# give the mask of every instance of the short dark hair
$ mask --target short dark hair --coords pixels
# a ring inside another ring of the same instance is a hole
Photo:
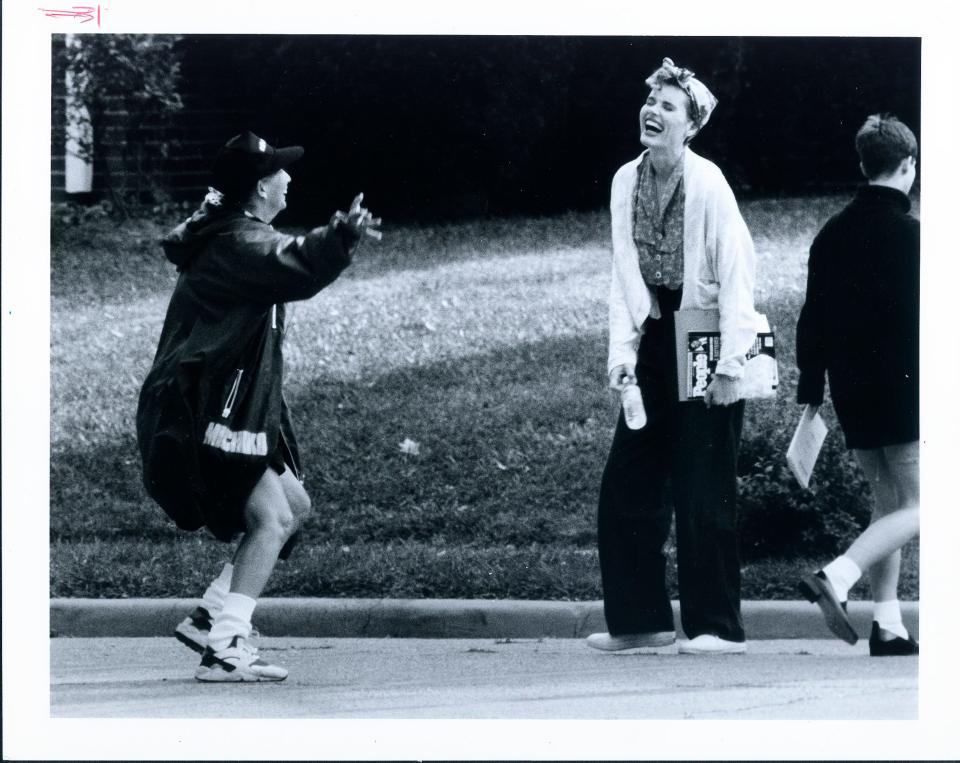
[[[912,131],[895,116],[887,114],[874,114],[869,116],[856,135],[855,144],[863,170],[869,180],[892,173],[906,157],[917,157],[917,141]]]

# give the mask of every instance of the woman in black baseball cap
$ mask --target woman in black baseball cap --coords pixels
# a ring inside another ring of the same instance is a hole
[[[288,554],[302,520],[310,510],[310,500],[302,484],[302,468],[291,419],[282,391],[285,302],[310,298],[335,280],[348,265],[364,233],[379,239],[378,220],[361,206],[362,194],[356,196],[348,212],[335,212],[329,223],[298,237],[279,232],[269,224],[284,207],[290,177],[286,168],[304,154],[302,147],[275,148],[249,131],[228,140],[215,158],[212,181],[215,187],[198,210],[161,241],[166,254],[181,272],[170,301],[154,362],[140,393],[136,424],[146,489],[180,528],[193,531],[204,527],[224,543],[240,538],[236,554],[206,591],[200,607],[176,627],[175,637],[203,655],[195,678],[208,682],[283,681],[288,671],[264,662],[250,641],[252,612],[278,558]]]
[[[247,131],[232,138],[221,148],[216,157],[213,165],[212,186],[228,197],[236,197],[249,192],[257,181],[283,170],[304,156],[304,147],[295,146],[275,148],[252,132]]]

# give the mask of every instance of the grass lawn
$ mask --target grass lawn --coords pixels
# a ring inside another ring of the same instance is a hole
[[[313,301],[292,304],[286,344],[287,396],[294,414],[315,513],[305,529],[305,542],[289,562],[280,564],[264,595],[595,599],[600,597],[595,526],[597,488],[618,409],[605,388],[606,293],[609,283],[608,220],[604,212],[539,219],[496,220],[426,227],[386,228],[382,244],[365,244],[352,268]],[[54,226],[52,244],[51,402],[51,591],[53,596],[178,596],[199,594],[230,549],[201,534],[181,534],[143,492],[134,434],[135,398],[152,358],[175,273],[154,242],[174,221],[93,222]],[[794,598],[797,574],[824,560],[824,526],[831,544],[854,533],[868,508],[865,491],[834,429],[814,493],[801,492],[786,475],[782,457],[798,407],[794,406],[793,331],[805,284],[806,248],[820,224],[844,202],[844,198],[758,200],[741,205],[758,249],[758,304],[778,330],[781,383],[780,400],[749,405],[740,467],[744,528],[744,598]],[[917,548],[905,553],[903,596],[917,597]],[[835,517],[825,525],[819,515],[836,507]],[[406,440],[416,443],[415,453],[400,450]]]

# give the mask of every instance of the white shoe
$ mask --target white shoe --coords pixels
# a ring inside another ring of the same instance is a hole
[[[288,671],[284,668],[269,664],[260,658],[258,650],[240,635],[234,637],[228,647],[215,652],[209,645],[205,648],[201,662],[195,674],[196,680],[204,682],[248,682],[281,681],[287,677]]]
[[[608,633],[594,633],[587,637],[586,642],[589,647],[604,651],[618,651],[639,648],[669,646],[675,642],[676,634],[673,630],[662,632],[653,632],[613,636]]]
[[[692,639],[679,642],[678,649],[678,654],[742,654],[746,652],[746,642],[735,642],[722,639],[712,634],[702,634]]]

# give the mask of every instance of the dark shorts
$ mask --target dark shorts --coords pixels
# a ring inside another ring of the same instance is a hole
[[[879,384],[866,381],[856,386],[830,377],[831,398],[848,449],[870,449],[909,443],[919,439],[919,388],[917,384]]]
[[[280,437],[266,463],[246,464],[225,461],[217,456],[200,452],[200,466],[206,488],[206,492],[202,507],[205,525],[218,540],[230,542],[247,530],[244,515],[248,498],[268,467],[279,475],[284,473],[288,467],[285,457],[289,452]]]

